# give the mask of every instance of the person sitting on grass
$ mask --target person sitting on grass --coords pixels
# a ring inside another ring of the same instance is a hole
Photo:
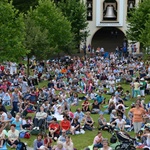
[[[124,96],[123,100],[125,101],[129,101],[131,96],[130,92],[128,91],[130,90],[126,90],[125,94],[124,92]]]
[[[117,119],[117,111],[115,109],[111,111],[113,112],[110,114],[110,123],[111,123]]]
[[[118,115],[118,118],[114,121],[111,123],[111,125],[116,124],[116,127],[115,128],[120,131],[124,131],[124,129],[126,122],[122,117],[121,115]]]
[[[62,142],[58,141],[56,146],[53,147],[52,150],[68,150],[66,149],[65,149]]]
[[[52,118],[51,122],[49,126],[49,136],[52,137],[52,138],[55,142],[58,138],[60,134],[60,127],[59,123],[58,123],[56,118]]]
[[[3,129],[4,129],[2,124],[0,124],[0,148],[2,148],[5,142],[5,133]]]
[[[0,122],[5,122],[3,123],[7,122],[7,113],[4,112],[2,108],[0,108],[0,113],[1,119],[0,117]]]
[[[104,103],[105,98],[102,96],[102,93],[100,93],[96,96],[96,100],[97,100],[99,105]]]
[[[66,136],[66,141],[63,145],[66,150],[74,150],[74,145],[70,136]]]
[[[76,112],[74,114],[74,118],[78,117],[78,122],[81,122],[85,116],[85,115],[81,110],[80,108],[77,108]]]
[[[22,120],[22,128],[26,130],[31,130],[33,125],[32,118],[31,116],[25,117],[23,115]]]
[[[20,116],[21,115],[17,114],[14,121],[11,123],[16,125],[16,129],[19,131],[22,130],[22,117],[20,121]]]
[[[94,137],[94,139],[93,143],[94,147],[102,148],[103,147],[102,143],[103,137],[101,132],[99,130],[98,134]]]
[[[142,143],[149,147],[150,147],[150,129],[148,128],[146,128],[142,136]]]
[[[108,110],[108,114],[111,114],[112,112],[112,110],[114,110],[116,106],[114,102],[115,101],[111,101],[108,106],[108,109],[107,108],[106,113],[107,111]]]
[[[67,137],[66,132],[65,130],[60,131],[62,132],[62,133],[58,139],[58,141],[62,142],[63,143],[67,142],[66,141],[66,135]]]
[[[19,131],[15,129],[16,127],[16,125],[15,124],[11,124],[10,130],[8,132],[8,138],[7,142],[10,146],[12,148],[16,148],[19,142]]]
[[[35,111],[34,104],[30,103],[30,100],[28,99],[26,100],[25,100],[21,107],[21,111],[23,115],[23,116],[27,116],[28,113],[33,113]]]
[[[89,130],[92,131],[93,130],[93,126],[94,122],[92,117],[90,116],[90,112],[87,112],[85,118],[85,123],[84,128],[85,130]]]
[[[63,119],[60,123],[61,130],[65,130],[68,134],[70,133],[71,125],[70,120],[69,122],[68,117],[69,116],[65,115],[64,114]]]
[[[87,98],[82,104],[82,111],[85,112],[90,111],[90,110],[89,106],[90,104]]]
[[[108,139],[103,139],[102,142],[103,148],[100,148],[100,150],[112,150],[111,146],[110,148],[109,146]]]
[[[33,149],[36,150],[48,150],[48,147],[47,149],[45,145],[44,147],[44,143],[43,136],[42,134],[38,134],[37,139],[34,140],[33,145]]]
[[[91,113],[94,114],[98,114],[100,111],[100,105],[99,105],[97,100],[94,100],[94,103],[92,104]]]
[[[46,134],[44,136],[44,145],[47,149],[48,147],[48,150],[51,150],[52,148],[52,138],[50,137]]]
[[[36,113],[36,115],[34,121],[34,126],[36,126],[32,129],[36,129],[39,130],[39,129],[43,123],[47,116],[47,113],[44,112],[44,109],[42,105],[40,108],[40,111]]]
[[[84,134],[85,132],[82,128],[81,130],[81,126],[79,122],[78,121],[78,117],[77,117],[73,119],[71,126],[71,131],[72,135],[77,134]]]
[[[100,114],[98,120],[98,129],[101,130],[102,129],[103,130],[107,128],[108,128],[106,119],[104,118],[103,114]]]

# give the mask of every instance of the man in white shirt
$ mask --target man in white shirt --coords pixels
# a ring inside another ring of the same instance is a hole
[[[44,121],[45,118],[46,120],[47,115],[48,114],[44,112],[44,108],[42,105],[40,108],[40,111],[36,113],[36,115],[34,121],[34,126],[36,126],[32,129],[36,129],[39,130],[39,129],[42,125]]]

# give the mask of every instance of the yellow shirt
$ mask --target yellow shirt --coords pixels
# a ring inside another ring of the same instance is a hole
[[[136,82],[132,85],[134,85],[134,90],[139,90],[140,86],[141,85],[137,82]]]

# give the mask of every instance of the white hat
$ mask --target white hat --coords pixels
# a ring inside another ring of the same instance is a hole
[[[142,81],[144,81],[144,78],[139,79]]]
[[[114,109],[113,108],[112,113],[116,113],[116,110]]]

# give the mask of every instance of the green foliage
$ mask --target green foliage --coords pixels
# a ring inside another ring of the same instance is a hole
[[[33,12],[31,8],[30,11],[29,10],[26,16],[25,14],[25,20],[24,18],[25,24],[25,30],[26,34],[24,44],[26,49],[31,51],[30,52],[28,55],[29,58],[33,56],[34,55],[36,56],[38,60],[44,59],[43,58],[47,55],[44,53],[46,53],[49,47],[48,36],[48,30],[45,29],[41,31],[41,27],[36,25],[36,24],[32,17],[33,17],[32,14]]]
[[[132,12],[131,10],[130,17],[128,19],[129,24],[127,33],[128,39],[136,42],[141,42],[139,43],[145,44],[145,41],[144,43],[142,42],[146,39],[145,38],[144,36],[140,36],[145,33],[146,33],[146,31],[149,26],[146,25],[148,25],[147,22],[149,19],[149,15],[147,14],[150,14],[150,0],[144,0],[143,2],[139,3],[138,7],[136,7]]]
[[[18,14],[18,11],[13,7],[12,3],[9,3],[5,0],[6,1],[2,0],[0,2],[0,39],[0,61],[7,60],[17,61],[20,59],[17,59],[27,54],[29,52],[24,49],[23,44],[25,32],[24,33],[25,25],[23,20],[23,16],[22,14]]]
[[[71,23],[72,30],[71,28],[71,30],[74,35],[74,41],[77,47],[78,45],[79,47],[81,40],[82,42],[85,38],[85,31],[87,28],[88,23],[87,22],[86,10],[86,6],[84,2],[79,0],[60,0],[60,2],[58,2],[58,6],[62,11],[62,12],[67,18]]]
[[[12,3],[16,9],[17,9],[21,12],[27,13],[26,12],[30,9],[31,5],[34,9],[35,7],[38,3],[38,0],[13,0],[13,3]],[[8,0],[10,1],[12,0]]]
[[[47,35],[48,44],[47,48],[44,47],[40,44],[37,45],[38,50],[35,52],[36,56],[41,58],[42,59],[48,58],[50,54],[52,54],[55,52],[60,52],[61,48],[66,46],[66,47],[70,44],[72,40],[71,27],[70,22],[64,17],[62,13],[55,5],[52,1],[48,0],[40,0],[39,3],[39,4],[32,12],[32,18],[35,22],[35,25],[39,27],[40,27],[41,34],[42,33],[43,33]],[[40,39],[42,40],[41,37]],[[44,43],[44,38],[43,41]],[[42,38],[42,35],[41,36]]]
[[[145,47],[150,47],[150,15],[149,13],[148,20],[146,20],[145,27],[145,29],[142,29],[141,32],[140,38],[142,43],[143,43]]]

